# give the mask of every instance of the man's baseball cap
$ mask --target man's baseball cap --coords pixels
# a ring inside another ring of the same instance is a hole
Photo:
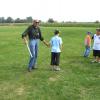
[[[33,22],[37,23],[41,22],[38,20],[33,20]]]
[[[100,32],[100,28],[98,28],[95,30]]]

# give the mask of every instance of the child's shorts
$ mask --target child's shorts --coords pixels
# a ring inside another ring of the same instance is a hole
[[[93,50],[93,56],[95,56],[96,58],[96,56],[100,57],[100,50]]]
[[[60,53],[51,52],[51,65],[54,65],[59,66],[60,58]]]

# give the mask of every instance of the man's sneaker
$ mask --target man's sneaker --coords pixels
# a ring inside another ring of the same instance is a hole
[[[28,68],[28,71],[31,72],[33,70],[30,68]]]
[[[82,57],[87,58],[89,57],[84,55],[84,56]]]
[[[32,69],[37,69],[37,67],[35,66],[33,66]]]

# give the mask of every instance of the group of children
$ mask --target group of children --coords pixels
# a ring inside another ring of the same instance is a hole
[[[84,57],[88,57],[90,53],[91,49],[91,39],[93,39],[93,54],[94,58],[92,62],[96,62],[100,63],[100,28],[98,28],[97,27],[96,32],[97,33],[92,36],[91,37],[91,32],[87,32],[87,34],[85,38],[85,48]]]
[[[93,48],[92,46],[93,50],[93,56],[94,58],[92,62],[94,62],[92,63],[96,62],[100,63],[100,28],[97,28],[96,30],[96,34],[92,35],[94,36],[90,35],[93,34],[91,32],[87,32],[87,34],[85,38],[85,48],[84,57],[88,57],[90,53],[91,49],[91,42],[93,39]],[[53,38],[52,36],[52,40],[51,38],[49,45],[48,43],[48,46],[51,46],[51,63],[52,69],[57,71],[60,70],[59,63],[60,58],[60,54],[62,47],[62,39],[63,38],[59,37],[59,32],[60,34],[59,30],[55,30],[54,34],[55,34]]]
[[[92,46],[93,50],[93,56],[94,58],[92,62],[94,62],[92,63],[96,62],[100,63],[100,28],[97,28],[96,30],[96,34],[92,35],[94,36],[90,35],[93,34],[91,32],[87,32],[87,34],[85,38],[85,48],[84,57],[88,57],[90,53],[91,49],[91,42],[93,39],[93,48]],[[60,58],[60,54],[62,47],[62,39],[63,38],[59,37],[59,32],[60,34],[59,30],[55,30],[54,34],[55,34],[53,38],[52,36],[52,40],[51,38],[49,45],[48,43],[48,46],[51,46],[51,63],[52,69],[57,71],[60,70],[59,63]]]

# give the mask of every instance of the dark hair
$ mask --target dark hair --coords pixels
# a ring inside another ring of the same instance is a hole
[[[59,30],[55,30],[54,33],[56,35],[60,33]]]
[[[100,28],[97,28],[96,31],[100,32]]]

